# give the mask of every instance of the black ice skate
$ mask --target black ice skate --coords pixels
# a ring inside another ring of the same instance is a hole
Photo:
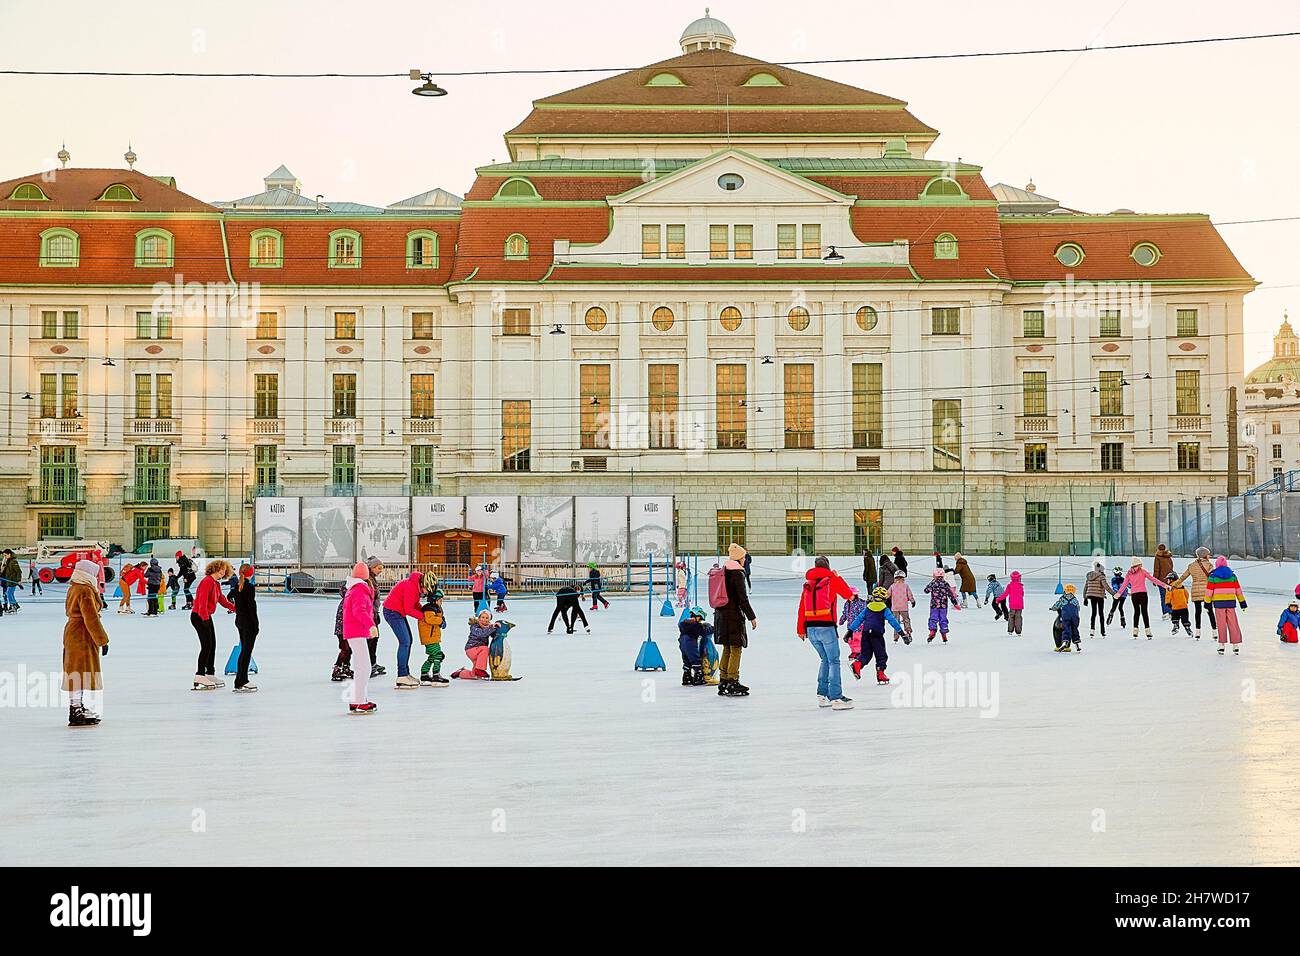
[[[386,669],[381,665],[377,664],[373,664],[371,670],[370,678],[375,678],[386,674]]]
[[[99,715],[89,711],[79,704],[70,705],[68,726],[72,727],[95,726],[99,724],[101,719]]]

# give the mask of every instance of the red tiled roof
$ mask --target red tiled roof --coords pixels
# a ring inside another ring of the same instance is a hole
[[[699,135],[792,134],[909,134],[938,135],[936,131],[904,110],[823,111],[819,110],[711,111],[699,110],[575,110],[535,110],[521,123],[506,134],[507,138],[553,135],[636,135],[695,134]]]
[[[81,168],[72,168],[46,171],[0,183],[0,209],[44,211],[214,212],[216,208],[152,177],[133,170]],[[15,201],[8,198],[17,186],[23,183],[33,183],[41,188],[50,201]],[[119,183],[125,185],[139,198],[139,202],[98,201],[108,186]]]
[[[804,174],[807,178],[844,194],[853,195],[862,200],[916,200],[924,188],[937,173],[916,175],[844,176]],[[995,200],[994,196],[980,175],[959,174],[952,176],[973,200]]]
[[[931,280],[952,279],[989,279],[986,269],[1001,277],[1006,277],[1007,269],[999,239],[998,219],[995,207],[961,206],[915,206],[902,207],[855,206],[850,213],[854,234],[864,242],[889,242],[904,239],[910,243],[910,263],[922,278]],[[934,259],[934,240],[943,233],[951,233],[959,242],[959,258],[954,260]]]
[[[659,266],[595,266],[579,264],[557,266],[549,277],[548,282],[594,282],[646,283],[681,282],[709,283],[720,282],[759,282],[776,283],[916,280],[910,270],[899,266],[866,266],[816,264],[803,265],[710,265],[669,267]]]
[[[542,199],[552,201],[602,201],[610,196],[617,195],[643,184],[643,180],[638,177],[589,177],[525,176],[535,187]],[[479,176],[466,196],[466,201],[491,200],[504,182],[513,176],[502,175],[498,176]]]
[[[554,239],[566,239],[576,243],[597,243],[607,238],[609,230],[608,209],[596,207],[532,207],[501,208],[475,207],[465,211],[460,230],[459,249],[453,279],[464,279],[477,270],[473,281],[535,281],[544,276],[552,264]],[[504,241],[515,232],[522,234],[529,242],[529,258],[525,260],[505,260]]]

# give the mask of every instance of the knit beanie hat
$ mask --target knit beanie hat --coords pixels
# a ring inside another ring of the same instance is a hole
[[[743,546],[736,542],[731,542],[728,547],[728,557],[732,560],[740,562],[744,559],[746,552]]]
[[[76,562],[74,569],[88,575],[93,579],[97,579],[100,571],[100,566],[97,562],[87,559],[83,559]]]
[[[1219,555],[1215,560],[1215,568],[1223,568],[1228,566],[1228,562],[1225,556]]]
[[[369,569],[366,563],[362,562],[358,562],[352,569],[352,577],[363,580],[367,579],[369,576]]]

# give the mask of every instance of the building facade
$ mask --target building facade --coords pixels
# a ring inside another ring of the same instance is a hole
[[[687,27],[679,56],[542,99],[506,137],[509,161],[480,167],[463,199],[438,189],[383,207],[311,200],[283,166],[248,198],[208,203],[133,169],[60,169],[0,182],[0,371],[10,384],[0,419],[0,540],[74,536],[130,542],[163,535],[200,534],[209,550],[248,551],[253,498],[261,494],[674,495],[679,549],[710,552],[737,538],[760,554],[898,544],[909,550],[1052,550],[1089,539],[1089,514],[1101,501],[1225,494],[1228,463],[1226,388],[1242,383],[1242,299],[1255,284],[1204,214],[1078,213],[1035,191],[985,183],[979,166],[929,156],[937,135],[900,100],[741,55],[727,26],[709,17]]]
[[[1244,391],[1244,433],[1253,485],[1282,478],[1289,473],[1300,469],[1300,340],[1285,315],[1274,340],[1273,357],[1255,368],[1246,376]]]

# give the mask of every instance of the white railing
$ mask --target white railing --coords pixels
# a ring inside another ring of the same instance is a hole
[[[247,424],[247,430],[248,434],[259,437],[275,437],[282,436],[284,432],[284,420],[280,418],[249,418]]]
[[[179,420],[171,418],[133,418],[127,420],[125,430],[128,437],[142,437],[171,436],[179,434],[180,430]]]
[[[407,435],[430,436],[441,436],[441,419],[437,417],[407,417],[404,421],[404,430]]]

